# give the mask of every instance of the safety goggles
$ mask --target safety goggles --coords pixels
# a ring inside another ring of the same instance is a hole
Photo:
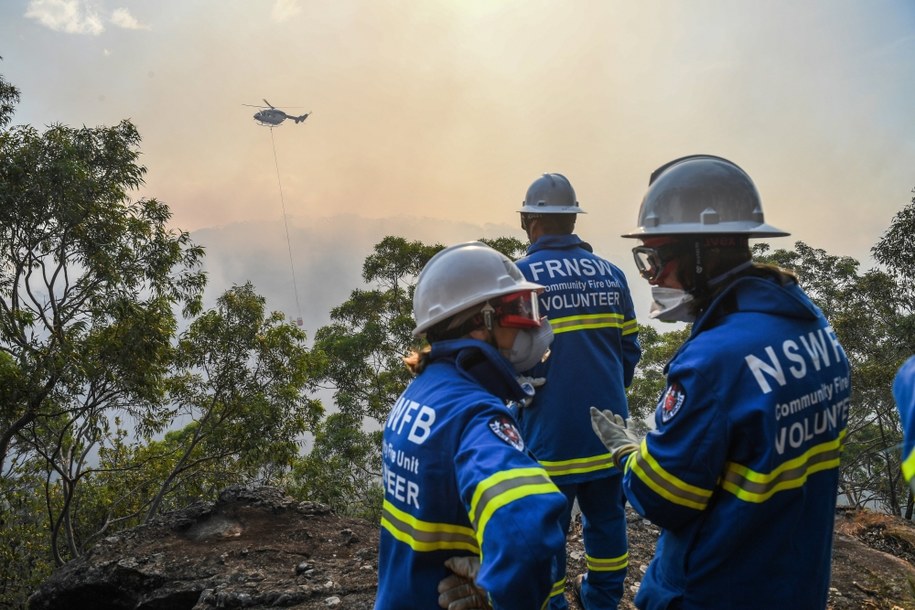
[[[635,263],[642,277],[649,281],[653,281],[659,277],[666,265],[676,257],[682,253],[682,246],[675,243],[669,243],[663,245],[651,247],[645,245],[636,247],[632,249]]]
[[[499,297],[493,304],[496,318],[503,327],[520,328],[540,327],[540,321],[538,296],[536,291],[523,291]]]

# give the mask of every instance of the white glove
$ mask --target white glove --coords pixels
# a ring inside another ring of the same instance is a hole
[[[437,590],[440,594],[438,600],[439,606],[448,610],[491,610],[486,591],[476,586],[475,580],[480,568],[480,561],[478,557],[470,556],[461,556],[448,558],[444,564],[454,573],[439,582]]]
[[[533,377],[521,375],[515,378],[519,385],[528,393],[528,397],[518,401],[514,401],[512,402],[520,408],[528,407],[531,403],[535,393],[535,389],[541,387],[546,383],[546,379],[543,377]]]
[[[607,410],[601,411],[592,406],[590,410],[592,428],[605,446],[612,453],[614,465],[620,468],[620,459],[637,450],[642,440],[632,431],[627,428],[625,420],[619,415]]]

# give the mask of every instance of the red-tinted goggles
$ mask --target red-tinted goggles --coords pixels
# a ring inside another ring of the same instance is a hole
[[[502,296],[492,303],[495,310],[495,317],[503,327],[524,328],[540,327],[540,321],[538,296],[536,291],[524,291]]]

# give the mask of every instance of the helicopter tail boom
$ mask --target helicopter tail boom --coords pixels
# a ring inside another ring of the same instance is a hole
[[[305,120],[310,114],[311,113],[306,113],[300,116],[295,116],[289,117],[294,119],[295,123],[297,124]]]

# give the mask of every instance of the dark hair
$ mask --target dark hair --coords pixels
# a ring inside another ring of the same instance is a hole
[[[752,259],[747,237],[743,235],[687,235],[675,237],[675,245],[680,251],[678,273],[678,277],[684,288],[698,299],[710,292],[709,282]]]
[[[454,315],[434,325],[426,331],[426,339],[430,343],[463,337],[476,329],[484,326],[484,321],[481,310],[486,303],[480,303]]]
[[[526,230],[528,222],[535,219],[540,221],[544,234],[559,235],[571,234],[574,230],[577,214],[552,214],[521,213],[522,227]]]

